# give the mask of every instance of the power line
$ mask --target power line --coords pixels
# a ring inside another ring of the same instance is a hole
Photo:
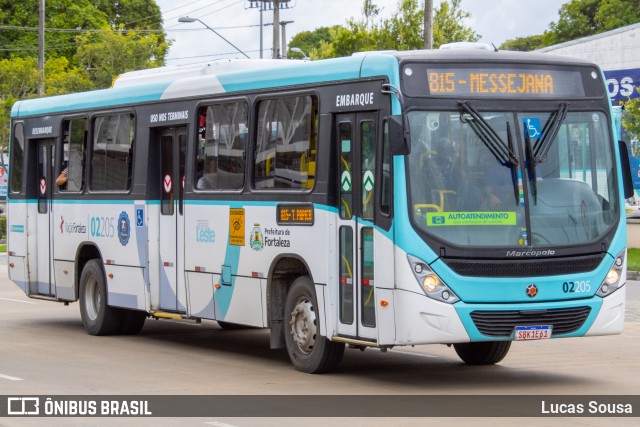
[[[206,8],[214,6],[228,0],[219,0],[215,2],[202,7],[185,12],[182,12],[172,17],[166,17],[166,19],[170,19],[168,20],[179,18],[177,17],[188,15],[190,14]],[[165,15],[170,12],[166,12],[162,14]]]
[[[146,30],[142,29],[128,30],[113,29],[109,31],[118,33],[121,32],[130,32],[132,31],[137,33],[154,34],[164,33],[166,31],[203,31],[207,28],[175,28],[171,27],[163,30]],[[55,33],[83,33],[85,32],[96,33],[104,31],[104,29],[82,29],[60,28],[45,28],[45,31]],[[0,30],[9,30],[32,31],[38,31],[37,27],[6,26],[5,26],[0,25]],[[222,29],[237,29],[253,27],[259,27],[259,24],[254,24],[250,25],[227,26],[223,27],[211,27],[217,30]]]
[[[161,11],[157,14],[148,15],[147,17],[141,18],[137,20],[128,22],[124,24],[125,26],[149,19],[157,17],[159,15],[162,17],[164,13],[165,14],[200,2],[205,0],[197,0],[192,2],[185,5],[179,6],[175,8],[167,10],[168,11]]]
[[[235,51],[234,52],[220,53],[216,54],[200,55],[183,57],[173,58],[167,58],[166,61],[179,60],[186,59],[205,58],[209,57],[226,56],[238,54],[238,53],[239,52]],[[245,52],[259,52],[259,48],[255,50],[248,50]]]

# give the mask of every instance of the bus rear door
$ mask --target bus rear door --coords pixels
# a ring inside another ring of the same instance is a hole
[[[35,225],[37,231],[28,233],[28,241],[29,252],[36,254],[36,259],[30,258],[29,275],[29,294],[42,296],[55,297],[55,287],[53,275],[53,263],[52,232],[54,231],[52,201],[53,188],[57,175],[54,170],[55,160],[55,139],[46,139],[35,142],[35,166],[33,170],[35,174],[35,179],[29,180],[37,186],[36,190],[37,210]],[[35,269],[32,263],[35,262]]]
[[[186,296],[184,270],[184,185],[187,133],[187,126],[162,129],[159,134],[160,140],[160,149],[161,175],[157,178],[162,180],[159,228],[160,272],[160,309],[172,312],[186,313]]]

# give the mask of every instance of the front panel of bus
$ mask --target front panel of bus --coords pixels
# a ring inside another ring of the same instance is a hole
[[[406,319],[409,325],[398,336],[431,341],[435,333],[440,340],[471,341],[559,337],[620,332],[624,317],[625,236],[620,204],[621,195],[609,104],[601,72],[595,67],[560,64],[508,63],[429,63],[409,60],[400,63],[401,83],[410,133],[410,155],[395,163],[405,173],[406,191],[396,186],[396,217],[399,226],[398,245],[405,251],[397,262],[410,265],[411,271],[398,285],[412,292],[420,288],[437,310],[424,306],[416,307],[421,319]],[[441,319],[454,312],[461,322],[444,325]],[[406,203],[406,216],[398,213],[401,205]],[[415,328],[415,320],[426,328]]]

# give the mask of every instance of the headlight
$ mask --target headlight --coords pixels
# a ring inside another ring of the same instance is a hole
[[[461,300],[455,295],[455,294],[430,268],[427,263],[417,258],[410,255],[407,255],[413,273],[418,283],[428,297],[443,302],[452,304]]]
[[[596,293],[599,297],[604,297],[609,295],[618,289],[624,284],[622,275],[625,264],[626,248],[619,253],[601,285]]]

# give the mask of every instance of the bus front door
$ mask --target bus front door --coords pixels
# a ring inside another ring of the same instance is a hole
[[[377,342],[374,267],[374,231],[373,227],[374,199],[374,182],[376,143],[376,112],[337,115],[336,142],[339,153],[338,179],[340,196],[338,209],[339,215],[337,225],[339,252],[339,279],[338,288],[339,302],[338,325],[337,329],[339,336]]]
[[[159,228],[160,276],[160,309],[172,312],[186,313],[186,293],[184,271],[184,185],[187,133],[187,127],[163,128],[159,133],[160,143],[160,174],[158,178],[161,182],[161,195]]]
[[[28,239],[29,253],[36,253],[36,260],[30,259],[30,264],[35,261],[35,268],[29,267],[29,294],[55,297],[55,286],[53,278],[53,262],[52,258],[53,250],[52,246],[53,242],[52,233],[54,229],[53,223],[52,200],[53,188],[57,175],[54,170],[55,160],[55,140],[47,139],[36,142],[35,147],[35,180],[30,180],[36,187],[37,212],[35,221],[36,231],[28,233]],[[40,238],[37,242],[36,239],[38,235]]]

